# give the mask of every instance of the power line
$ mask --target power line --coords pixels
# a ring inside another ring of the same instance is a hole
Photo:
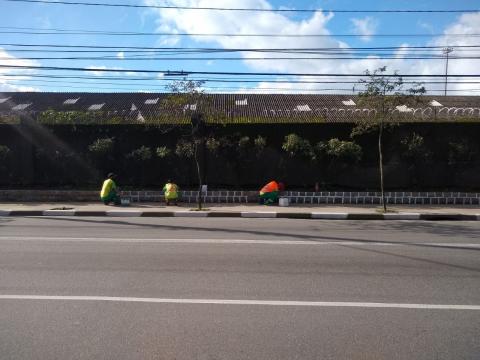
[[[107,76],[99,75],[95,76],[79,75],[52,75],[30,74],[26,75],[22,74],[3,74],[2,77],[15,78],[15,77],[20,78],[28,76],[29,78],[50,79],[74,79],[91,80],[128,81],[132,82],[141,81],[158,81],[163,82],[170,81],[183,80],[183,78],[176,78],[140,77],[129,77]],[[334,80],[330,81],[326,80],[284,80],[263,78],[249,79],[229,78],[207,77],[194,78],[194,80],[209,83],[256,83],[264,81],[271,83],[296,84],[357,84],[362,85],[357,81],[346,81]],[[480,81],[451,81],[450,84],[480,84]],[[421,81],[422,84],[436,84],[443,85],[444,81]],[[405,80],[402,84],[417,84],[419,81],[411,81]],[[23,81],[22,79],[13,81]],[[90,84],[93,82],[85,82]],[[148,84],[143,85],[148,86]]]
[[[255,47],[239,48],[185,47],[166,47],[114,46],[76,45],[42,44],[0,43],[0,46],[18,47],[22,49],[8,49],[11,52],[40,52],[73,53],[81,53],[96,52],[100,53],[117,52],[121,51],[125,53],[144,53],[148,54],[163,53],[177,54],[178,53],[213,53],[254,52],[273,53],[277,52],[286,53],[306,53],[310,54],[321,53],[341,53],[364,52],[377,51],[392,52],[396,53],[401,52],[413,52],[422,51],[437,52],[441,53],[445,46],[389,46],[367,47],[350,47],[346,48],[334,47],[278,48],[253,48]],[[480,45],[457,45],[450,47],[458,51],[473,51],[480,49]],[[37,49],[42,47],[60,49],[58,50],[53,50]],[[35,49],[23,49],[26,47]],[[93,50],[83,50],[85,49],[95,49]]]
[[[431,50],[429,51],[443,50],[444,46],[388,46],[366,47],[350,47],[346,48],[332,47],[319,47],[297,48],[256,48],[252,47],[244,48],[228,48],[196,47],[158,47],[136,46],[110,45],[79,45],[45,44],[6,43],[5,43],[0,43],[0,46],[31,47],[62,48],[81,48],[104,49],[115,49],[113,51],[118,51],[122,49],[134,49],[148,51],[152,50],[163,51],[180,50],[187,51],[217,51],[221,52],[250,51],[260,51],[264,52],[277,51],[282,51],[286,50],[291,51],[331,51],[372,50]],[[452,46],[449,46],[455,49],[475,49],[480,48],[480,45],[456,45]]]
[[[137,83],[127,82],[129,83],[109,82],[105,82],[99,81],[95,78],[91,78],[96,81],[73,81],[69,80],[67,84],[80,84],[88,86],[93,85],[111,85],[152,87],[159,87],[163,88],[167,85],[165,84]],[[278,84],[339,84],[337,85],[356,84],[362,87],[362,84],[357,82],[331,81],[332,82],[324,81],[313,81],[309,82],[295,81],[278,81],[268,80],[267,83]],[[65,84],[67,81],[44,79],[23,79],[14,81],[19,82],[32,82]],[[262,81],[239,81],[233,80],[231,81],[219,81],[222,83],[237,83],[241,84],[248,83],[258,83]],[[480,84],[480,81],[469,81],[467,82],[451,82],[448,84],[458,84],[465,85]],[[422,84],[439,85],[443,85],[443,82],[422,82]],[[215,83],[215,80],[203,79],[198,80],[208,83]],[[403,84],[413,84],[416,82],[406,82]],[[126,78],[121,80],[127,80]]]
[[[34,56],[22,57],[26,60],[112,60],[116,61],[131,60],[168,60],[172,61],[181,60],[187,61],[196,60],[204,61],[213,60],[231,61],[238,60],[330,60],[348,60],[363,59],[374,56],[378,58],[387,59],[419,60],[426,59],[444,59],[441,52],[444,48],[440,46],[398,46],[376,47],[356,47],[346,48],[330,47],[308,48],[213,48],[191,47],[119,47],[109,46],[33,44],[6,43],[0,45],[8,46],[7,51],[14,53],[51,53],[70,54],[74,53],[85,54],[91,54],[95,53],[106,54],[102,56],[47,56]],[[213,54],[225,53],[229,54],[238,53],[287,54],[294,56],[283,57],[279,56],[271,57],[264,56],[260,57],[236,57],[232,56],[226,57],[193,57],[192,54]],[[477,54],[471,55],[467,52],[478,52],[480,45],[458,45],[453,47],[456,51],[456,55],[450,58],[455,59],[479,59]],[[321,56],[299,57],[304,54]],[[4,57],[0,60],[10,60]],[[114,52],[114,56],[107,54]],[[182,57],[177,55],[190,55]],[[120,51],[122,56],[117,56]]]
[[[434,60],[445,59],[440,55],[429,55],[419,56],[370,54],[365,54],[360,56],[330,56],[316,57],[312,56],[306,57],[290,56],[292,57],[237,57],[157,57],[147,56],[137,57],[133,56],[129,57],[119,58],[115,56],[96,56],[77,57],[73,56],[69,57],[48,57],[44,56],[24,57],[18,59],[25,60],[62,60],[95,61],[99,60],[118,61],[245,61],[253,61],[304,60],[324,60],[359,60],[372,59],[383,60],[387,59],[406,60]],[[449,60],[479,60],[480,56],[450,56]],[[6,61],[11,60],[11,57],[0,57],[0,61]]]
[[[340,9],[283,9],[247,8],[236,8],[214,7],[200,7],[178,6],[145,5],[133,4],[105,3],[92,2],[74,1],[69,2],[57,0],[2,0],[4,1],[22,3],[35,3],[59,5],[92,6],[131,8],[143,8],[164,9],[187,10],[229,11],[263,12],[294,13],[310,13],[321,12],[344,13],[471,13],[478,12],[480,9],[463,9],[441,10],[418,10],[406,9],[384,10],[362,10]]]
[[[303,93],[310,92],[335,91],[352,92],[352,88],[303,88],[281,87],[263,87],[261,88],[243,88],[250,92],[281,91],[285,90],[291,92]],[[94,90],[115,90],[116,93],[119,90],[127,90],[128,92],[132,92],[132,88],[119,88],[117,84],[104,83],[100,85],[105,85],[116,86],[114,87],[99,87]],[[87,87],[91,89],[92,83],[86,83],[85,86],[59,85],[54,86],[57,88],[84,89]],[[237,91],[243,87],[216,87],[208,86],[203,88],[206,90],[228,90]],[[480,88],[469,88],[467,89],[454,89],[448,91],[457,92],[464,92],[468,91],[475,92],[480,91]],[[435,92],[442,93],[443,89],[427,89],[427,92]],[[145,85],[144,88],[158,87],[167,88],[164,86],[159,86]],[[356,92],[362,92],[363,88],[355,91]],[[26,80],[20,84],[27,83],[30,81]],[[82,84],[81,82],[76,84]]]
[[[23,70],[67,71],[99,72],[124,73],[139,73],[162,74],[165,76],[178,76],[201,75],[220,75],[243,76],[300,76],[323,77],[329,76],[342,77],[369,77],[365,74],[344,74],[336,73],[332,74],[324,73],[304,73],[260,72],[232,72],[196,71],[174,70],[160,70],[138,69],[85,68],[79,67],[34,66],[18,65],[12,65],[0,64],[0,68]],[[444,75],[405,74],[385,74],[381,77],[387,77],[424,78],[433,78],[444,77]],[[459,78],[467,77],[480,78],[480,74],[454,74],[448,76]]]
[[[10,30],[1,30],[0,33],[5,34],[21,34],[44,35],[84,35],[107,36],[163,36],[182,37],[186,36],[209,37],[261,37],[284,38],[305,38],[328,37],[365,37],[365,35],[357,34],[269,34],[249,34],[227,33],[183,33],[161,32],[128,32],[118,31],[96,30],[53,29],[20,27],[4,27],[0,29],[12,29]],[[437,37],[441,36],[448,37],[479,37],[480,33],[461,34],[457,33],[435,33],[423,34],[419,33],[413,34],[372,34],[367,37],[378,37],[382,38],[395,37]]]

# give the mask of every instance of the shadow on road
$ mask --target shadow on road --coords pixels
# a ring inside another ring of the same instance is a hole
[[[461,222],[451,222],[447,223],[440,221],[428,221],[408,222],[396,221],[356,221],[355,224],[360,230],[366,230],[370,231],[375,230],[384,230],[388,226],[389,230],[400,232],[408,230],[410,232],[418,233],[419,232],[447,237],[454,237],[459,236],[468,237],[474,239],[479,239],[479,230],[464,226],[463,226]]]
[[[344,237],[298,234],[270,231],[261,231],[245,228],[239,229],[211,227],[187,226],[183,225],[163,224],[148,224],[131,222],[124,220],[102,219],[101,221],[84,218],[60,217],[44,217],[40,219],[47,219],[52,221],[65,222],[92,223],[90,224],[106,224],[120,226],[130,226],[173,231],[191,231],[210,232],[234,234],[247,234],[261,236],[273,236],[279,238],[293,238],[319,242],[326,241],[338,241],[338,245],[359,251],[367,252],[390,256],[453,268],[470,271],[480,272],[480,268],[466,266],[432,260],[419,257],[404,255],[388,251],[383,251],[366,248],[361,248],[354,245],[341,244],[346,241],[366,244],[371,243],[390,245],[400,244],[406,246],[425,248],[433,248],[437,250],[464,251],[480,251],[480,248],[453,246],[446,245],[440,246],[426,243],[404,242],[387,241]],[[458,223],[455,225],[440,224],[436,222],[414,223],[397,223],[393,222],[388,222],[388,227],[396,231],[405,230],[406,226],[410,232],[417,232],[421,231],[438,235],[453,236],[461,234],[464,236],[478,238],[473,236],[473,230],[466,231],[467,228],[463,229]],[[382,228],[379,223],[371,221],[357,222],[349,222],[359,226],[359,231],[385,230],[385,221],[382,222]]]
[[[410,242],[401,242],[364,239],[345,237],[327,236],[267,231],[261,231],[244,228],[240,229],[191,226],[166,224],[146,224],[130,222],[125,220],[103,220],[99,221],[82,218],[46,217],[41,218],[57,221],[62,221],[101,224],[143,227],[157,229],[161,229],[173,231],[189,231],[218,232],[229,233],[248,234],[260,236],[272,236],[286,238],[294,238],[312,241],[318,240],[321,241],[353,241],[366,244],[371,243],[377,243],[389,245],[393,245],[397,244],[438,249],[480,251],[480,248],[444,245],[440,246],[426,243]],[[424,233],[426,229],[431,229],[432,225],[435,224],[435,231],[430,232],[437,235],[439,234],[451,236],[460,235],[466,236],[459,228],[459,226],[450,226],[450,229],[439,229],[436,223],[431,222],[429,228],[409,223],[402,223],[401,227],[397,224],[389,223],[389,227],[398,231],[403,230],[408,226],[409,231],[418,232],[422,228]],[[365,225],[364,231],[381,230],[381,229]],[[356,226],[373,222],[371,221],[359,222],[355,222]],[[474,237],[471,229],[467,236],[478,239],[478,234]]]
[[[394,252],[376,250],[371,248],[357,247],[353,245],[343,245],[339,242],[339,246],[359,251],[384,255],[395,257],[402,259],[406,259],[425,263],[449,267],[464,270],[478,272],[480,273],[480,268],[471,267],[467,266],[448,263],[417,257],[400,254],[392,253]]]

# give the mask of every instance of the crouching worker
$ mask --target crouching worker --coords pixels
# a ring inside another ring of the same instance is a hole
[[[284,187],[285,186],[281,183],[277,183],[276,181],[271,181],[263,187],[260,191],[259,196],[260,200],[260,204],[269,205],[273,204],[278,202],[278,199],[279,191],[283,191]]]
[[[177,205],[177,202],[179,194],[178,192],[179,190],[178,186],[170,180],[169,179],[163,188],[165,199],[166,205],[168,206],[172,201],[174,205]]]
[[[116,205],[120,205],[121,201],[119,196],[117,194],[117,186],[115,182],[114,183],[114,179],[116,179],[116,175],[114,173],[110,173],[107,175],[107,179],[103,182],[103,185],[100,193],[100,197],[104,204],[108,205],[112,202]]]

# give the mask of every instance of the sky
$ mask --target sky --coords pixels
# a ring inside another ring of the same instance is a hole
[[[232,11],[66,5],[0,0],[0,91],[111,92],[166,92],[172,80],[203,80],[202,88],[207,92],[226,93],[352,93],[362,90],[357,78],[345,75],[360,74],[386,65],[388,73],[432,75],[445,75],[446,65],[443,47],[453,47],[449,55],[448,70],[449,75],[480,75],[480,2],[472,0],[421,0],[417,1],[299,0],[84,0],[84,2],[157,6],[309,10],[288,12]],[[480,77],[449,78],[448,95],[480,95]],[[347,13],[340,10],[475,10],[475,12],[413,13]],[[428,94],[443,94],[445,78],[423,78]],[[77,68],[78,70],[48,70],[41,67]],[[28,69],[12,68],[8,66],[22,66]],[[190,72],[203,72],[208,74],[186,74]],[[214,74],[219,72],[248,74]],[[243,35],[276,35],[265,37]]]

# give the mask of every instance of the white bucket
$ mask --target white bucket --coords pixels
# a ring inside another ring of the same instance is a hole
[[[289,205],[289,199],[287,198],[279,198],[279,206],[286,207],[290,206]]]

